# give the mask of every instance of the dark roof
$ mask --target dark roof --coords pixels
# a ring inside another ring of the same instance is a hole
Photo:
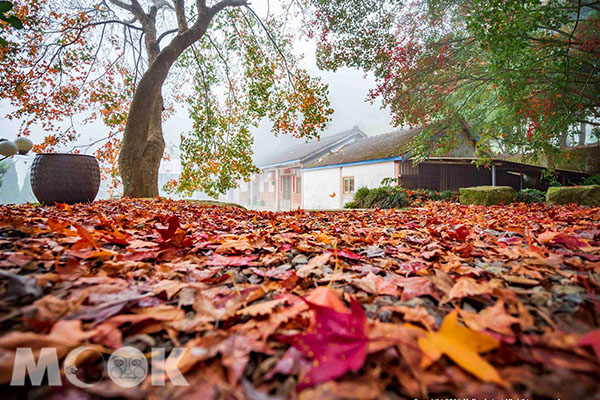
[[[353,137],[361,138],[366,136],[356,125],[352,129],[332,135],[327,135],[323,136],[319,139],[283,148],[275,152],[261,156],[255,157],[254,162],[257,167],[263,167],[280,165],[297,161],[301,163],[312,156],[317,155],[321,152],[327,151],[327,149],[334,147],[346,139]]]
[[[342,164],[404,156],[406,153],[406,148],[420,131],[421,127],[412,129],[402,129],[375,136],[367,137],[357,140],[335,152],[327,155],[306,167],[310,168],[322,166]]]

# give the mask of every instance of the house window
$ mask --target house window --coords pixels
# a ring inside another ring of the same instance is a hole
[[[268,184],[267,182],[268,188],[267,192],[274,192],[275,190],[275,174],[274,172],[270,172],[268,176]]]
[[[354,193],[354,177],[344,177],[343,180],[343,192],[346,193]]]

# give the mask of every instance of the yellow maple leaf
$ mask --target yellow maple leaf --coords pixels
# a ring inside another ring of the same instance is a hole
[[[330,239],[325,233],[322,232],[317,235],[316,236],[316,240],[319,242],[326,244],[331,244],[331,240]]]
[[[457,310],[454,310],[446,316],[438,332],[427,332],[426,337],[419,338],[418,342],[419,346],[424,354],[421,364],[421,368],[426,368],[437,360],[444,354],[464,369],[485,382],[494,382],[503,385],[505,385],[495,368],[478,355],[480,353],[487,352],[498,347],[499,343],[496,339],[458,324]]]

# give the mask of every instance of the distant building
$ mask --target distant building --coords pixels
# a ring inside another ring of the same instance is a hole
[[[284,148],[273,153],[258,157],[254,161],[261,173],[253,175],[250,182],[241,182],[238,188],[229,192],[226,199],[243,205],[274,210],[288,210],[302,207],[303,190],[302,168],[307,165],[360,139],[366,138],[366,134],[356,126],[349,130],[332,135],[326,135],[317,140]]]

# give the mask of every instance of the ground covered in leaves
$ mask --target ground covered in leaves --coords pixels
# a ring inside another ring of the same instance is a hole
[[[83,205],[46,207],[3,206],[0,215],[0,377],[4,399],[27,394],[32,398],[73,396],[77,398],[119,397],[134,398],[268,399],[283,398],[320,399],[430,398],[435,397],[570,399],[600,399],[600,303],[600,209],[571,206],[522,205],[483,207],[433,201],[412,209],[330,212],[259,212],[161,200],[115,200]],[[113,350],[125,345],[137,347],[151,359],[154,348],[189,348],[176,362],[189,386],[153,385],[149,376],[141,385],[126,389],[109,380],[103,365]],[[17,347],[30,347],[36,356],[44,346],[56,348],[59,360],[78,345],[92,346],[102,355],[78,360],[77,377],[96,384],[80,389],[62,378],[62,387],[10,386]]]

